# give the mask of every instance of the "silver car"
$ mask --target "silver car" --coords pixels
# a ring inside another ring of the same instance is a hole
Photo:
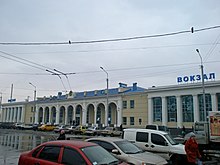
[[[123,161],[133,165],[148,165],[146,164],[162,165],[167,164],[167,161],[163,158],[155,154],[148,152],[144,151],[138,147],[134,144],[126,140],[118,138],[112,137],[96,137],[98,138],[94,138],[86,139],[86,141],[92,142],[98,144],[114,155],[114,156]]]

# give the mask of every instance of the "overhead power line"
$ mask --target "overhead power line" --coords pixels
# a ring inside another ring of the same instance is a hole
[[[1,42],[0,45],[35,45],[60,45],[77,44],[86,44],[97,43],[114,42],[123,41],[134,40],[150,38],[154,38],[161,37],[170,36],[187,33],[192,33],[204,31],[220,28],[220,25],[215,26],[198,29],[194,29],[193,26],[190,30],[186,30],[175,32],[160,34],[149,35],[141,36],[137,36],[124,38],[106,39],[95,40],[83,41],[72,41],[70,40],[66,42]]]

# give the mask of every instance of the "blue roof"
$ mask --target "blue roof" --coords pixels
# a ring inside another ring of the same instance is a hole
[[[58,96],[54,96],[42,98],[37,100],[37,102],[42,102],[56,100],[64,100],[73,98],[74,99],[79,99],[95,97],[99,97],[106,96],[106,89],[104,89],[100,90],[87,91],[81,92],[73,92],[73,96],[64,95],[63,96],[61,92],[58,93]],[[141,92],[145,92],[146,90],[145,88],[139,87],[135,84],[136,85],[132,84],[134,85],[129,87],[126,86],[117,88],[113,88],[108,90],[109,92],[109,96],[119,95],[121,94],[125,94]]]

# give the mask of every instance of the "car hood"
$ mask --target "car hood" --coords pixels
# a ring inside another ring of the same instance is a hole
[[[171,154],[172,153],[176,153],[179,154],[186,155],[185,149],[185,145],[181,144],[176,144],[178,145],[172,145],[170,149]]]
[[[151,164],[159,164],[157,165],[167,164],[167,161],[163,158],[162,157],[157,155],[150,152],[145,152],[141,153],[133,154],[128,154],[128,155],[130,158],[138,160],[144,162]]]

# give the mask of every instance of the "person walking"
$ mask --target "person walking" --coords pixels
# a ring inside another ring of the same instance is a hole
[[[185,149],[188,163],[188,165],[196,165],[198,160],[202,159],[201,158],[200,152],[199,151],[198,144],[195,138],[195,135],[192,131],[190,134],[190,138],[186,141],[185,145]]]
[[[61,129],[59,137],[58,136],[57,140],[66,140],[66,137],[65,132],[66,131],[62,130]]]

